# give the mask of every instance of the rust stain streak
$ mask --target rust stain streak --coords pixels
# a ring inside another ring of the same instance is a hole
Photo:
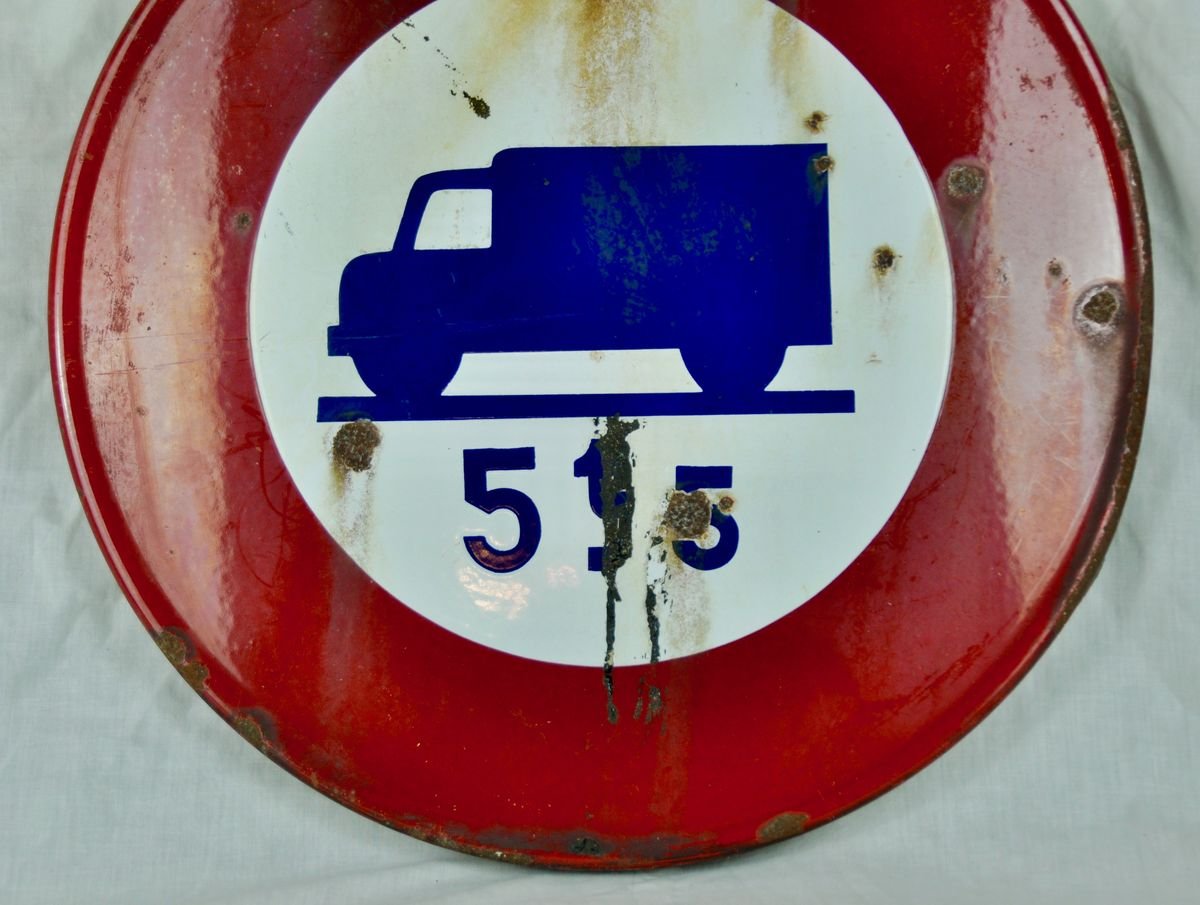
[[[585,139],[595,143],[617,139],[618,143],[634,144],[647,140],[656,113],[655,86],[651,80],[629,76],[653,69],[655,41],[655,0],[584,0],[578,6],[574,28],[577,38],[573,61],[579,105],[583,114]]]

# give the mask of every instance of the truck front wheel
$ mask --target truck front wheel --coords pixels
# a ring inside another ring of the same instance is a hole
[[[359,341],[348,351],[362,380],[377,397],[396,402],[426,403],[440,396],[455,374],[460,364],[462,355],[440,348],[434,343],[410,343],[396,338],[370,337]]]

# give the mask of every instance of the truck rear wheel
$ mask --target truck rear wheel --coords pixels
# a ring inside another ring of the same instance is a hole
[[[788,346],[769,348],[750,348],[726,339],[701,346],[681,349],[681,353],[690,374],[706,394],[730,397],[758,395],[774,378],[782,365]]]

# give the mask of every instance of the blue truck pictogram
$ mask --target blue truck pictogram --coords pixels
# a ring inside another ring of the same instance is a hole
[[[616,397],[520,397],[489,397],[488,412],[466,413],[473,403],[442,395],[466,353],[678,349],[704,401],[627,395],[626,414],[639,407],[670,413],[792,410],[853,411],[853,393],[764,394],[790,346],[832,343],[828,175],[821,143],[753,146],[577,147],[510,148],[496,154],[490,167],[428,173],[413,184],[392,250],[356,257],[343,269],[338,323],[328,328],[328,354],[350,357],[375,400],[321,400],[320,420],[342,420],[362,416],[403,418],[592,415],[589,406],[618,404]],[[479,248],[417,249],[418,230],[432,196],[444,190],[488,191],[491,195],[491,245]],[[777,397],[764,409],[764,396]]]

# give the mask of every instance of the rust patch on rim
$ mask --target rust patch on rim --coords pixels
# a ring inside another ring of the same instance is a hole
[[[769,820],[760,826],[756,834],[756,840],[762,844],[768,844],[795,837],[804,833],[807,829],[811,821],[810,815],[803,812],[784,812]]]
[[[168,660],[193,689],[199,692],[203,690],[209,676],[209,669],[197,659],[194,647],[190,639],[179,629],[167,629],[160,633],[155,640],[160,650]]]
[[[275,734],[273,723],[264,713],[258,710],[242,710],[233,714],[229,722],[237,732],[256,749],[265,754],[269,752],[273,745]]]

